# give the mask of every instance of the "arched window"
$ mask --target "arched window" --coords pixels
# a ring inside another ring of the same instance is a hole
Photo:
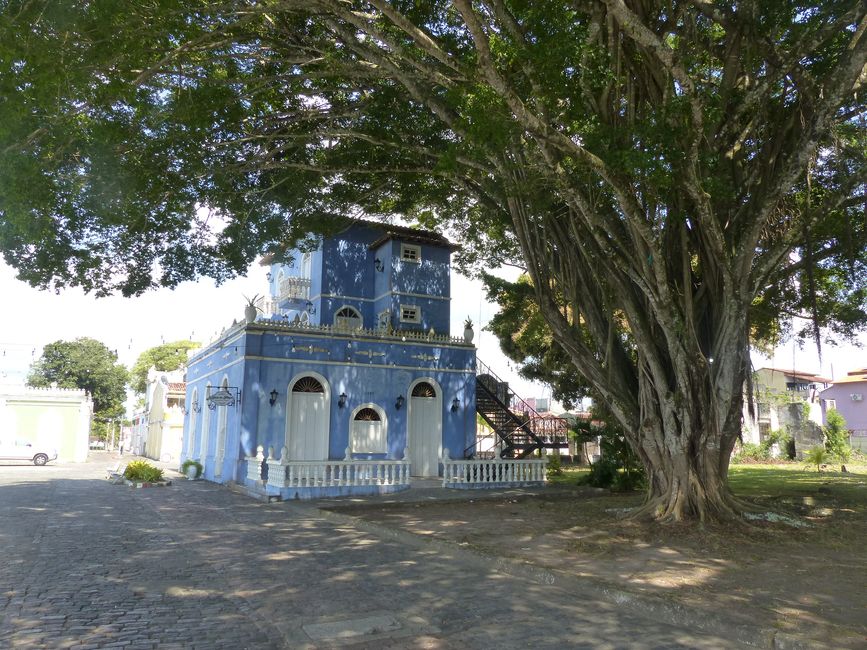
[[[366,421],[377,422],[381,421],[380,415],[374,409],[370,408],[363,408],[356,414],[355,419],[357,421]]]
[[[350,306],[344,306],[336,312],[334,319],[334,326],[339,329],[349,329],[347,330],[361,329],[363,325],[362,318],[359,312],[354,308]]]
[[[430,383],[422,381],[415,385],[412,391],[411,396],[413,397],[436,398],[436,390]]]
[[[305,376],[296,381],[292,388],[292,392],[297,393],[324,393],[324,387],[316,378],[309,376]]]
[[[352,453],[387,453],[387,431],[384,413],[380,407],[372,404],[367,404],[358,408],[352,418],[350,437],[350,447]]]
[[[303,254],[301,264],[301,278],[311,279],[312,261],[312,255],[309,251]]]

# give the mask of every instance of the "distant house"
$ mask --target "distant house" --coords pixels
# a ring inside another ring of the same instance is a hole
[[[753,374],[752,413],[746,398],[744,406],[743,441],[758,444],[765,440],[771,431],[802,428],[802,423],[811,422],[817,427],[822,424],[822,414],[819,403],[819,393],[832,381],[813,373],[787,369],[769,368],[761,368]],[[810,444],[805,437],[802,446]],[[811,433],[808,437],[811,441],[815,436]]]
[[[130,451],[157,460],[168,462],[180,462],[182,447],[186,391],[185,370],[166,372],[158,371],[152,367],[148,373],[143,408],[134,415],[131,437],[128,443]]]
[[[93,407],[91,399],[84,390],[55,388],[36,388],[19,385],[0,385],[0,437],[7,441],[22,440],[57,449],[59,462],[86,462]]]
[[[850,442],[853,447],[867,452],[867,367],[847,373],[843,378],[833,382],[831,386],[821,392],[821,403],[823,422],[829,409],[836,409],[844,418],[850,431]]]

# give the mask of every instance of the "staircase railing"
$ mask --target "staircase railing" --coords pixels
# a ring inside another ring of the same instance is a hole
[[[489,414],[481,407],[477,392],[477,403],[478,411],[491,427],[502,442],[501,455],[505,455],[512,451],[519,450],[519,457],[524,458],[536,450],[544,447],[544,443],[533,431],[529,423],[534,415],[539,416],[538,412],[509,388],[507,382],[504,381],[485,364],[477,359],[477,390],[482,389],[495,404],[496,412]],[[495,416],[499,415],[506,420],[498,423]],[[521,411],[521,416],[514,411]]]
[[[548,447],[559,448],[563,446],[568,425],[562,418],[544,417],[531,405],[512,391],[508,386],[488,365],[477,359],[477,411],[491,428],[499,441],[494,447],[503,456],[514,450],[521,450],[520,457],[525,457],[537,449]],[[481,393],[495,402],[497,413],[486,413],[482,407],[485,400],[478,397]],[[465,450],[464,457],[478,456],[478,439],[475,444]],[[519,442],[516,437],[525,439]],[[501,422],[497,422],[497,414]]]

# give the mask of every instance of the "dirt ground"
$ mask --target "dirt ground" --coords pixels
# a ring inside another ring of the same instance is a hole
[[[499,557],[504,557],[629,591],[672,599],[681,604],[730,617],[734,621],[775,628],[818,638],[847,638],[846,646],[867,644],[867,477],[842,491],[832,485],[808,496],[760,497],[750,499],[777,521],[757,520],[742,529],[733,527],[662,525],[632,521],[624,516],[642,500],[640,495],[618,495],[587,488],[552,488],[535,495],[488,498],[482,493],[470,493],[464,501],[336,506],[330,509],[424,536],[430,536]]]

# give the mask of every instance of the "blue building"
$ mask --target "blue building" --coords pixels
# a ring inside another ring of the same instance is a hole
[[[456,247],[438,233],[349,219],[343,231],[321,239],[312,251],[292,250],[284,257],[266,256],[270,296],[208,346],[196,351],[187,368],[187,406],[182,457],[201,461],[206,479],[223,483],[234,482],[261,493],[289,498],[364,492],[386,492],[407,488],[410,476],[441,477],[446,460],[470,458],[476,442],[476,358],[470,336],[450,337],[450,255]]]

